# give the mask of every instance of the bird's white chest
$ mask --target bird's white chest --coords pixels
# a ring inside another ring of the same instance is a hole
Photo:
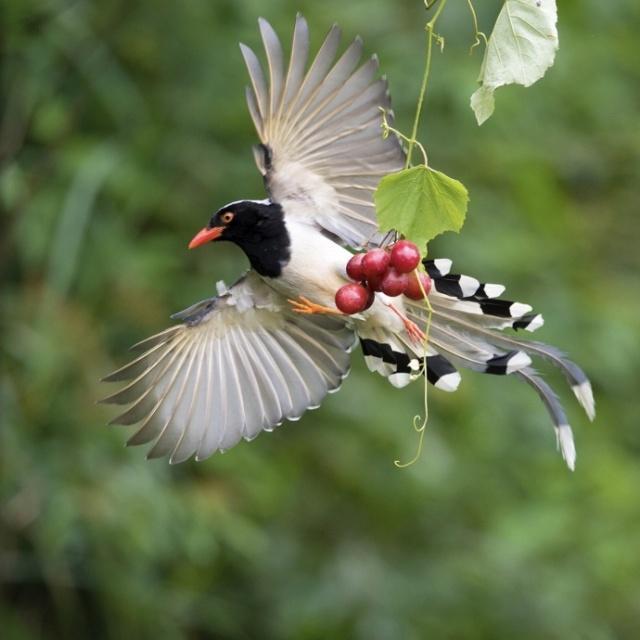
[[[304,296],[317,303],[328,306],[334,306],[334,298],[336,290],[347,282],[346,265],[351,256],[349,252],[325,236],[312,224],[293,222],[287,222],[287,228],[290,238],[290,260],[284,267],[280,276],[270,280],[270,284],[285,295],[294,298]]]

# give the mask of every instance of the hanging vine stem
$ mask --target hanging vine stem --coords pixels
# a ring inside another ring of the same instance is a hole
[[[415,145],[419,148],[423,159],[424,167],[428,167],[428,156],[425,148],[417,139],[418,129],[426,95],[430,73],[434,41],[443,51],[444,45],[444,38],[435,32],[435,25],[446,5],[448,0],[424,0],[425,8],[429,10],[436,6],[434,14],[425,26],[427,40],[425,65],[411,135],[407,136],[389,125],[386,112],[382,108],[382,119],[383,139],[392,133],[407,143],[405,170],[411,166],[412,155]],[[427,355],[433,310],[421,279],[418,276],[418,284],[423,297],[426,314],[426,323],[423,344],[423,371],[424,383],[423,401],[424,416],[415,415],[412,422],[413,428],[418,434],[418,441],[416,451],[413,457],[405,463],[395,459],[394,464],[397,468],[403,469],[412,466],[421,456],[429,416],[428,403],[428,392]],[[477,21],[471,0],[468,0],[476,33],[476,39],[478,39]]]
[[[423,397],[424,419],[418,414],[413,417],[413,428],[418,434],[418,442],[416,451],[413,457],[408,461],[403,463],[399,460],[394,461],[395,466],[402,469],[412,466],[421,456],[426,428],[427,427],[429,414],[428,409],[428,390],[427,369],[426,360],[433,309],[420,278],[418,278],[418,283],[424,299],[427,312],[427,320],[425,330],[425,338],[423,343],[424,351],[424,388]]]
[[[444,39],[435,33],[434,28],[437,21],[447,3],[447,0],[440,0],[433,17],[426,23],[425,28],[427,35],[426,61],[412,130],[409,138],[405,164],[405,170],[409,167],[411,163],[413,148],[417,141],[417,135],[420,118],[428,85],[428,81],[430,73],[432,55],[433,41],[436,40],[440,46],[442,51],[444,44]],[[425,5],[427,9],[431,9],[438,1],[429,3],[428,0],[425,0]],[[426,159],[424,164],[427,165]]]
[[[427,36],[425,67],[422,80],[411,135],[407,136],[403,134],[389,125],[384,110],[382,126],[384,137],[388,136],[391,131],[408,144],[406,155],[405,170],[410,166],[414,146],[418,147],[422,154],[424,166],[428,166],[428,156],[425,148],[417,139],[418,128],[426,94],[431,67],[432,54],[434,39],[442,51],[444,47],[444,38],[434,32],[435,25],[448,0],[423,0],[428,11],[440,2],[432,18],[426,23],[425,28]],[[424,390],[423,399],[424,417],[416,414],[413,419],[413,427],[419,436],[416,452],[412,458],[406,462],[395,460],[394,465],[401,469],[412,466],[420,457],[423,448],[424,436],[428,422],[428,387],[426,359],[433,310],[421,280],[419,277],[418,282],[424,299],[427,316],[423,346],[424,352]]]

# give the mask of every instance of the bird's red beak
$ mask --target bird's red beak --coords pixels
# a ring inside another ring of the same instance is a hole
[[[188,249],[192,249],[202,245],[213,240],[217,239],[223,232],[225,227],[221,226],[217,226],[210,229],[205,227],[196,234],[192,239],[188,245]]]

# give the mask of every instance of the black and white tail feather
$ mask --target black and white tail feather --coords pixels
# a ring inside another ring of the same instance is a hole
[[[433,289],[429,296],[432,311],[426,357],[422,355],[419,346],[395,337],[390,337],[383,334],[359,336],[368,369],[386,376],[394,386],[401,387],[426,374],[428,381],[437,388],[451,393],[459,387],[460,377],[456,367],[497,375],[514,374],[532,387],[541,398],[551,417],[562,456],[571,470],[575,468],[576,452],[571,428],[557,395],[532,367],[532,356],[548,361],[563,373],[579,403],[591,421],[595,416],[595,403],[590,383],[584,372],[556,348],[539,342],[523,340],[498,331],[509,328],[533,332],[544,324],[542,315],[532,313],[530,305],[497,298],[506,290],[503,285],[482,283],[472,277],[450,273],[452,263],[449,259],[424,260],[424,265],[433,282]],[[425,303],[405,300],[408,318],[424,329],[427,323]]]

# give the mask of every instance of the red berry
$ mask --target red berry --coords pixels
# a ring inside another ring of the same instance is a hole
[[[401,294],[405,291],[410,277],[405,273],[399,273],[395,268],[390,268],[382,279],[381,286],[382,292],[389,296],[395,297]]]
[[[352,256],[348,262],[346,266],[346,270],[347,274],[352,280],[357,281],[361,281],[365,279],[362,263],[365,253],[360,253]]]
[[[384,277],[384,273],[383,275],[379,275],[371,277],[367,279],[367,285],[371,291],[378,292],[382,290],[382,281]]]
[[[370,308],[375,300],[375,292],[369,288],[367,289],[369,297],[363,311]]]
[[[372,292],[360,284],[351,283],[340,287],[336,293],[335,298],[336,307],[342,312],[346,314],[353,314],[364,310],[367,306]]]
[[[420,264],[420,252],[415,244],[406,240],[400,240],[392,247],[390,258],[390,264],[400,273],[408,273],[414,270]]]
[[[417,271],[408,275],[408,282],[404,292],[405,295],[411,299],[416,300],[420,300],[424,298],[418,282],[418,276],[420,279],[425,292],[428,296],[432,286],[432,279],[425,273]]]
[[[362,268],[365,277],[369,280],[378,276],[383,276],[387,270],[390,260],[390,255],[383,249],[378,248],[370,250],[366,253],[362,261]]]

